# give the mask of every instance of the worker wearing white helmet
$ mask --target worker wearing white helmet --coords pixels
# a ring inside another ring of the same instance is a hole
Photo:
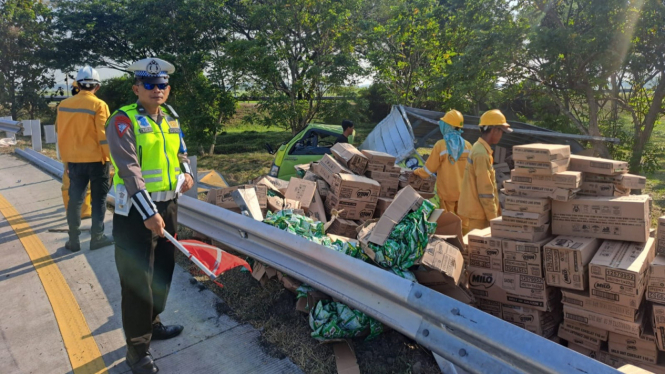
[[[80,240],[81,208],[85,198],[88,184],[90,184],[91,196],[91,230],[90,250],[99,249],[113,244],[113,239],[104,234],[104,221],[106,196],[110,188],[109,173],[110,173],[109,152],[105,129],[105,124],[109,116],[109,110],[107,104],[95,96],[101,84],[98,72],[90,66],[86,66],[77,73],[77,83],[80,90],[78,94],[63,101],[58,107],[56,123],[59,150],[63,161],[67,167],[66,171],[70,180],[68,189],[67,216],[69,239],[64,247],[74,252],[81,250]]]
[[[177,203],[178,193],[184,193],[194,185],[177,114],[166,102],[170,94],[169,75],[176,70],[172,64],[157,58],[148,58],[136,62],[127,69],[135,74],[132,88],[138,99],[136,103],[122,107],[112,115],[107,125],[111,158],[115,168],[114,184],[116,203],[113,225],[113,232],[116,240],[115,257],[121,285],[122,305],[122,320],[128,349],[126,359],[133,373],[156,373],[158,369],[149,351],[151,341],[173,338],[182,332],[183,326],[176,325],[164,326],[159,317],[165,308],[175,264],[175,249],[173,244],[164,238],[163,229],[175,236],[177,225]]]

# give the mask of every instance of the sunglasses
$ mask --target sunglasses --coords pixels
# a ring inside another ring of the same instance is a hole
[[[144,81],[143,86],[144,88],[149,91],[153,90],[156,87],[160,89],[161,90],[165,90],[165,89],[168,85],[168,83],[158,83],[160,84],[146,83]]]

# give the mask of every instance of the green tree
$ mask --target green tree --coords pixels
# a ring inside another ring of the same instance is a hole
[[[267,126],[276,125],[290,129],[294,134],[307,125],[322,108],[323,96],[333,89],[353,82],[356,75],[362,72],[356,49],[359,38],[359,23],[362,19],[361,0],[280,0],[268,2],[237,0],[227,4],[232,32],[224,50],[229,68],[242,78],[241,82],[254,94],[261,96],[258,106],[261,113],[252,119]]]
[[[392,102],[410,106],[419,106],[434,95],[432,89],[437,79],[447,73],[447,66],[451,64],[451,59],[456,53],[450,46],[445,44],[445,29],[440,28],[440,22],[443,15],[443,9],[437,0],[398,0],[390,2],[384,16],[379,14],[368,26],[366,57],[374,69],[376,82],[384,84],[389,90]]]
[[[22,0],[8,0],[0,2],[0,103],[2,110],[7,112],[16,119],[19,115],[20,111],[25,109],[33,117],[38,110],[43,110],[46,104],[42,96],[54,83],[53,77],[49,70],[50,66],[51,53],[54,40],[52,29],[53,16],[49,7],[40,1]]]

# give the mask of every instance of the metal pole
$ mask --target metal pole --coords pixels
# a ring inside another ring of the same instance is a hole
[[[41,120],[37,119],[31,121],[32,129],[32,147],[34,151],[40,152],[42,151],[42,147],[41,126],[40,121]]]

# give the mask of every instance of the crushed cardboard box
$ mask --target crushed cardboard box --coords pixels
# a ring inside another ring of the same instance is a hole
[[[258,178],[255,180],[254,184],[259,185],[263,185],[272,190],[281,193],[282,195],[285,193],[288,186],[288,182],[283,180],[266,175]]]
[[[211,189],[207,195],[207,202],[227,209],[237,209],[238,207],[232,196],[233,192],[239,189],[256,189],[256,196],[258,200],[260,209],[267,209],[267,187],[264,185],[240,185],[219,189]]]
[[[252,218],[259,221],[263,221],[263,214],[261,210],[257,196],[257,190],[254,188],[245,188],[247,189],[240,188],[232,192],[232,197],[237,206],[240,208],[241,212],[245,212]]]
[[[548,162],[570,158],[571,153],[569,145],[535,143],[532,144],[520,145],[513,146],[513,159],[517,161],[525,161]]]
[[[372,218],[378,218],[382,216],[388,208],[392,202],[393,200],[392,198],[380,197],[377,201],[377,205],[374,213],[374,217]]]
[[[472,304],[475,300],[474,296],[464,287],[451,283],[451,279],[439,271],[435,270],[430,270],[423,268],[414,272],[417,282],[422,285],[433,290],[466,304]]]
[[[569,170],[574,171],[578,171],[598,174],[607,175],[614,175],[627,173],[629,166],[627,162],[600,158],[576,155],[570,155],[570,161]]]
[[[333,349],[335,357],[336,367],[338,374],[360,374],[360,370],[358,365],[356,356],[351,347],[348,341],[338,342],[333,344]]]
[[[650,238],[646,243],[641,243],[607,240],[603,242],[589,264],[589,283],[591,292],[589,297],[606,301],[610,301],[633,308],[639,308],[646,286],[649,265],[655,256],[654,240]]]
[[[331,234],[338,235],[344,237],[353,238],[357,237],[357,230],[359,225],[354,221],[341,218],[333,216],[326,226],[326,233]]]
[[[419,261],[422,265],[431,270],[436,270],[449,277],[454,285],[459,285],[463,273],[464,263],[460,249],[447,240],[453,238],[457,240],[456,236],[449,237],[436,235],[433,235],[430,239],[423,256]]]
[[[314,182],[294,177],[292,177],[289,182],[289,184],[285,194],[285,198],[287,199],[299,201],[302,209],[306,212],[308,212],[314,198],[316,191],[316,183]]]
[[[327,218],[323,200],[316,189],[314,192],[314,196],[310,205],[307,212],[308,216],[314,220],[319,221],[325,224],[327,223]]]
[[[566,202],[558,201],[553,202],[552,213],[552,232],[556,235],[571,235],[640,242],[645,242],[649,236],[650,218],[650,197],[646,194],[621,197],[580,197]]]
[[[423,200],[421,196],[411,187],[406,187],[398,192],[398,193],[384,214],[373,229],[368,241],[378,245],[384,245],[395,225],[411,211],[416,209],[422,204]]]
[[[571,236],[558,236],[544,246],[544,262],[547,285],[571,289],[582,290],[586,290],[588,286],[588,276],[587,271],[589,263],[602,243],[600,239],[595,238],[591,238]]]
[[[355,173],[360,175],[364,174],[368,162],[368,158],[356,148],[352,145],[348,143],[337,143],[331,147],[331,151],[335,159],[336,159],[350,170]]]

